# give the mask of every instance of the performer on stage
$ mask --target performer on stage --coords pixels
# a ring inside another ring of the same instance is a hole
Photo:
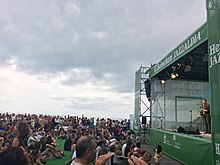
[[[202,99],[202,107],[200,109],[200,115],[204,118],[205,124],[205,129],[206,129],[205,133],[211,133],[211,124],[210,109],[210,105],[208,104],[206,99]]]

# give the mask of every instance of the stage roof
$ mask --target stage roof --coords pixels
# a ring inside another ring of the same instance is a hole
[[[201,26],[182,42],[166,56],[159,62],[152,67],[149,72],[150,72],[150,77],[157,77],[162,80],[163,79],[169,79],[171,78],[171,74],[175,74],[177,79],[190,79],[197,80],[208,81],[208,44],[207,27],[207,23],[205,23]]]

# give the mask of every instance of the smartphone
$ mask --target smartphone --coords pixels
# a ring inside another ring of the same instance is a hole
[[[129,164],[128,161],[129,157],[119,156],[115,155],[104,164],[106,165],[128,165]]]
[[[129,157],[120,156],[114,155],[111,160],[112,164],[110,165],[128,165],[128,161]]]

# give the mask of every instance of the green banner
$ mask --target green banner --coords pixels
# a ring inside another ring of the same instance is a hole
[[[213,159],[214,164],[219,165],[220,163],[220,105],[219,101],[220,95],[220,0],[207,0],[207,12],[208,34],[208,42],[209,64],[209,71],[211,91],[211,110],[212,128],[212,132],[213,152]]]
[[[153,67],[151,68],[150,72],[150,76],[152,77],[159,73],[159,72],[163,70],[182,57],[191,51],[206,40],[207,40],[207,24],[205,23],[200,27],[193,33],[188,37],[174,49],[165,57]]]
[[[158,129],[152,129],[154,128],[150,129],[150,143],[152,146],[156,146],[158,144],[162,146],[163,152],[175,159],[184,164],[195,165],[211,165],[212,163],[212,145],[210,140],[201,139],[201,138],[173,132],[165,131]],[[163,160],[162,158],[162,163],[160,164],[163,164]]]
[[[140,115],[141,111],[140,113],[141,107],[140,108],[141,102],[140,101],[141,97],[140,99],[141,95],[141,67],[137,72],[136,70],[135,77],[135,100],[134,115],[134,130],[135,132],[139,132],[140,126]]]

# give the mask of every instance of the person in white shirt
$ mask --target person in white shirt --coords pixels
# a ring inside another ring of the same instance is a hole
[[[37,131],[33,131],[30,137],[28,138],[27,143],[29,149],[33,149],[36,144],[36,143],[40,142],[40,140],[34,137],[37,135],[36,132]]]

